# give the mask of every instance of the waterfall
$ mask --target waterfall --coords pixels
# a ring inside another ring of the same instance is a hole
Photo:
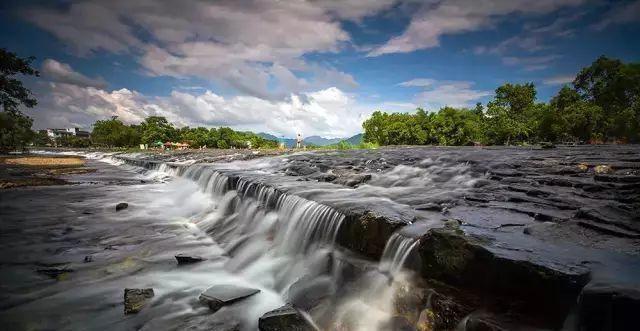
[[[419,243],[417,239],[403,236],[400,232],[396,232],[390,237],[385,246],[379,266],[379,270],[383,272],[388,273],[392,276],[400,272],[403,267],[405,262],[413,250]]]

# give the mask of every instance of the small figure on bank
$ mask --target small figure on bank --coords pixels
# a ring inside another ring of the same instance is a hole
[[[296,148],[299,149],[301,148],[302,144],[302,137],[300,133],[297,134],[296,143]]]

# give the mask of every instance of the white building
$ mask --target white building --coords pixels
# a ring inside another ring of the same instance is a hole
[[[49,128],[45,130],[47,134],[48,137],[52,139],[56,139],[63,136],[75,136],[83,138],[88,138],[90,135],[90,133],[86,131],[83,131],[78,128],[53,129]]]

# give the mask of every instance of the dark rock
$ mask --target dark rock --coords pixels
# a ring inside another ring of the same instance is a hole
[[[345,218],[338,234],[337,240],[340,245],[354,250],[368,257],[378,260],[381,256],[387,241],[395,231],[406,224],[398,222],[392,221],[383,216],[369,212],[362,215],[349,215]]]
[[[451,299],[431,290],[427,297],[427,308],[420,313],[417,324],[419,331],[434,330],[455,330],[461,320],[470,313],[471,309],[463,306],[457,303]]]
[[[640,289],[607,284],[603,283],[595,283],[591,282],[582,291],[579,301],[579,330],[584,331],[594,331],[598,330],[615,331],[631,330],[638,329],[638,325],[637,316],[640,311]]]
[[[123,202],[116,204],[116,211],[124,210],[124,209],[128,208],[128,203]]]
[[[259,319],[258,326],[260,331],[315,331],[315,328],[307,321],[305,317],[301,314],[292,306],[288,304],[280,308],[266,313],[261,317]]]
[[[93,257],[92,255],[88,255],[84,257],[84,262],[87,263],[91,262],[93,261]]]
[[[505,296],[517,301],[526,301],[516,308],[525,313],[544,318],[546,323],[556,327],[562,323],[566,315],[574,303],[581,289],[588,282],[589,272],[586,267],[578,265],[559,265],[558,261],[531,260],[526,251],[519,252],[511,250],[504,253],[485,247],[489,242],[484,242],[479,238],[465,236],[460,230],[443,228],[441,229],[432,229],[420,239],[421,244],[419,250],[422,262],[422,273],[430,278],[439,280],[451,285],[469,289],[492,296]]]
[[[179,265],[187,264],[191,264],[201,262],[205,260],[207,260],[206,259],[199,256],[191,256],[183,254],[179,254],[174,257]]]
[[[368,181],[373,177],[369,174],[354,174],[352,175],[344,175],[339,177],[333,181],[334,183],[344,185],[350,187],[355,187]]]
[[[127,314],[137,313],[147,304],[148,300],[154,296],[154,292],[152,288],[138,289],[134,289],[124,288],[124,313]]]
[[[207,304],[212,311],[216,311],[224,306],[232,304],[260,292],[258,289],[246,288],[233,285],[214,285],[203,292],[199,297],[200,302]]]
[[[303,277],[290,286],[287,292],[288,301],[297,308],[305,311],[309,311],[320,304],[325,299],[335,293],[335,289],[333,281],[328,277],[319,277],[315,278],[309,277]]]
[[[48,268],[38,269],[37,272],[48,276],[51,278],[57,279],[59,277],[67,273],[73,272],[75,270],[65,267],[50,267],[52,268]]]
[[[464,326],[464,331],[504,331],[504,329],[488,319],[480,317],[471,316],[465,321]]]

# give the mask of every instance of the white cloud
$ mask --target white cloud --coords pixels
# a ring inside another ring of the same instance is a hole
[[[76,85],[84,87],[95,87],[102,88],[106,87],[106,82],[101,78],[90,78],[72,69],[68,64],[62,63],[52,59],[46,59],[42,65],[42,73],[52,81]]]
[[[543,84],[548,85],[562,85],[572,83],[575,77],[575,75],[562,75],[558,76],[550,77],[548,78],[543,80]]]
[[[333,68],[310,63],[303,59],[303,55],[319,52],[335,52],[351,40],[348,33],[342,29],[338,19],[357,20],[392,5],[394,0],[360,1],[301,1],[251,0],[239,2],[231,0],[211,2],[184,0],[178,5],[172,0],[142,0],[138,1],[120,0],[104,1],[91,0],[82,2],[73,2],[57,7],[34,7],[24,12],[24,17],[59,38],[78,54],[85,56],[101,51],[134,54],[146,73],[159,76],[196,77],[220,82],[236,89],[241,93],[263,98],[278,99],[288,94],[335,86],[345,89],[357,85],[352,77]],[[335,78],[335,83],[326,81]]]
[[[622,24],[640,21],[640,0],[634,0],[636,1],[619,2],[614,4],[613,8],[606,12],[602,20],[593,25],[592,27],[597,30],[602,30],[612,25],[618,24]]]
[[[540,56],[522,57],[510,56],[502,58],[502,62],[506,65],[511,66],[521,66],[527,71],[531,71],[542,70],[547,68],[557,59],[562,56],[555,54],[550,55]]]
[[[293,94],[285,100],[275,101],[249,96],[237,96],[226,98],[208,90],[199,94],[192,94],[174,90],[169,96],[161,97],[146,96],[138,92],[126,89],[107,91],[100,89],[69,84],[49,83],[45,91],[38,95],[40,102],[37,108],[26,112],[33,117],[37,128],[75,126],[88,128],[97,120],[117,116],[126,123],[138,123],[148,116],[154,115],[165,116],[171,122],[179,126],[228,126],[240,130],[264,131],[292,137],[299,133],[329,137],[346,137],[362,131],[361,123],[370,112],[357,104],[353,97],[334,87],[302,94]]]
[[[398,84],[399,86],[410,87],[425,87],[433,85],[436,81],[437,80],[426,78],[418,78],[407,81]]]
[[[492,91],[479,90],[473,89],[473,82],[463,81],[439,81],[427,78],[420,78],[399,84],[405,86],[420,86],[426,89],[414,96],[414,104],[424,105],[427,109],[434,110],[445,106],[458,107],[469,107],[481,98],[492,95]]]
[[[383,45],[369,52],[368,56],[378,56],[393,53],[404,53],[439,46],[441,36],[477,30],[491,26],[498,19],[504,16],[516,13],[527,14],[546,14],[563,7],[581,4],[585,0],[542,0],[536,1],[514,0],[498,0],[494,1],[482,0],[446,0],[436,3],[426,2],[412,19],[408,27],[402,34],[391,39]]]

